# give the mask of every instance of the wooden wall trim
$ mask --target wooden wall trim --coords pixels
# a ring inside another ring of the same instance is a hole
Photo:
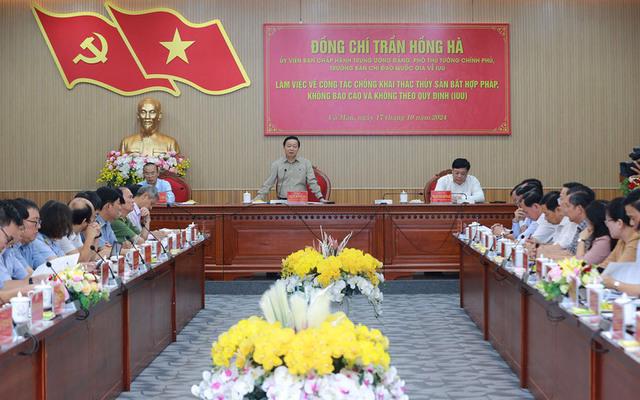
[[[405,189],[332,189],[331,199],[338,204],[371,204],[374,200],[383,198],[385,193],[398,193],[403,190],[410,192],[419,192],[423,189],[413,188]],[[242,190],[192,190],[192,198],[200,204],[214,204],[218,205],[233,204],[240,204],[242,200]],[[64,202],[69,201],[77,191],[0,191],[0,199],[7,199],[21,197],[30,199],[41,205],[51,199]],[[500,188],[485,188],[485,196],[488,202],[501,201],[510,201],[509,196],[510,189]],[[609,200],[622,195],[618,188],[601,188],[595,190],[598,199]],[[394,194],[386,197],[393,199],[395,203],[399,200],[399,195]],[[423,198],[419,195],[410,195],[409,198]],[[548,190],[560,190],[557,188],[548,188]],[[255,195],[255,191],[251,191],[252,195]]]

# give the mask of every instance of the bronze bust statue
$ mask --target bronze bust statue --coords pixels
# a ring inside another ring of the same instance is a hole
[[[138,103],[137,110],[137,117],[141,125],[141,132],[125,137],[122,141],[120,147],[121,152],[126,153],[138,153],[145,156],[151,156],[174,151],[179,154],[180,149],[176,140],[172,137],[158,132],[159,123],[162,116],[161,109],[161,105],[159,101],[151,98],[145,98]]]

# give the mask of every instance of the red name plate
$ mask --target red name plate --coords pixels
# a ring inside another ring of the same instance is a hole
[[[125,274],[125,270],[126,266],[124,257],[122,256],[118,256],[118,264],[117,262],[118,268],[118,276],[122,279],[124,278]]]
[[[140,263],[140,255],[138,251],[136,250],[134,250],[132,256],[133,263],[132,261],[132,263],[135,270],[137,270]]]
[[[57,281],[53,282],[53,313],[57,315],[61,315],[64,311],[65,295],[65,289],[63,284]]]
[[[290,204],[306,204],[308,201],[308,192],[304,191],[304,192],[300,191],[302,192],[287,192],[287,203]]]
[[[167,193],[165,192],[159,192],[158,194],[159,198],[158,199],[158,203],[166,203],[167,201]]]
[[[640,312],[636,312],[636,322],[635,339],[636,341],[640,342]]]
[[[182,229],[184,230],[181,230],[182,241],[183,245],[187,242],[187,233],[186,229]]]
[[[624,306],[615,302],[614,301],[613,305],[612,331],[615,333],[622,333],[624,330]]]
[[[176,235],[176,248],[179,249],[182,247],[182,236],[179,230]]]
[[[509,24],[299,24],[264,24],[264,135],[511,135],[510,101]]]
[[[167,239],[167,243],[168,243],[166,247],[167,249],[167,251],[171,251],[173,247],[173,237],[171,236],[170,235]]]
[[[451,191],[432,191],[431,194],[431,203],[451,203],[452,201],[452,196]]]
[[[108,262],[103,262],[101,265],[101,283],[103,287],[108,285],[109,275],[109,266]]]
[[[148,245],[144,245],[144,255],[145,261],[149,263],[150,265],[152,258],[152,248],[150,244],[146,244]]]
[[[37,291],[32,293],[31,298],[31,306],[32,322],[35,324],[43,320],[43,316],[44,309],[43,298],[43,291]]]
[[[594,289],[588,288],[589,301],[588,304],[589,308],[594,314],[599,315],[600,313],[600,292]]]
[[[13,334],[12,311],[11,306],[12,305],[8,304],[0,307],[0,344],[11,343]]]

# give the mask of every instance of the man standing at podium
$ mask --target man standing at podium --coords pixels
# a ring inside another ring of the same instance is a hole
[[[271,171],[269,176],[263,184],[254,200],[259,200],[263,201],[275,183],[278,198],[286,200],[288,192],[307,192],[307,184],[318,199],[322,202],[326,202],[322,195],[320,186],[318,184],[310,161],[297,155],[300,147],[300,140],[295,136],[288,136],[283,140],[284,156],[273,162],[271,166]]]
[[[477,178],[468,174],[471,167],[469,161],[463,158],[456,158],[452,164],[452,173],[439,178],[436,185],[435,191],[450,191],[452,195],[452,199],[456,199],[458,203],[468,202],[469,203],[480,203],[485,201],[483,190]]]

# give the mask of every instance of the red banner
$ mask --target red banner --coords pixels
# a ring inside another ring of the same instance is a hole
[[[509,24],[264,24],[264,101],[265,135],[511,135],[510,105]]]
[[[68,89],[82,82],[95,84],[123,95],[133,95],[156,90],[162,90],[177,96],[180,92],[174,81],[183,82],[207,94],[225,94],[251,84],[219,20],[196,24],[187,20],[176,11],[164,8],[140,11],[129,11],[115,7],[107,2],[105,6],[112,17],[113,22],[100,14],[85,12],[66,14],[52,13],[34,4],[32,11]]]

